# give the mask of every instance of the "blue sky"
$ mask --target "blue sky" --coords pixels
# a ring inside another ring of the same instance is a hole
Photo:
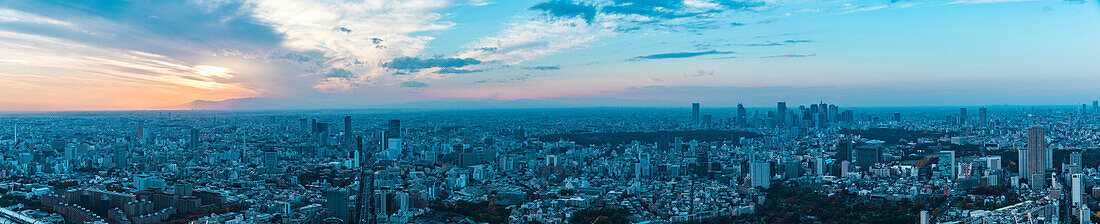
[[[660,1],[655,0],[551,1],[437,0],[312,1],[308,0],[193,0],[189,1],[0,1],[0,96],[0,110],[102,110],[164,108],[197,100],[215,101],[254,98],[312,107],[371,106],[418,102],[544,100],[582,105],[675,106],[696,100],[713,105],[770,105],[780,100],[800,104],[822,100],[851,106],[915,106],[1021,104],[1081,104],[1100,98],[1100,43],[1100,8],[1094,0],[1048,1],[1002,0],[912,1],[706,0]]]

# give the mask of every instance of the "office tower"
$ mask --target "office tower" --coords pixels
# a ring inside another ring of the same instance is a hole
[[[692,115],[693,123],[694,123],[698,124],[700,121],[700,103],[692,103]]]
[[[327,218],[335,218],[340,220],[340,223],[351,223],[348,206],[348,199],[349,199],[347,190],[343,188],[330,188],[325,190],[325,197],[326,201],[323,208],[325,209]]]
[[[978,122],[979,126],[983,127],[987,127],[988,121],[988,116],[987,109],[985,107],[979,108],[978,114],[979,112],[979,120]]]
[[[962,125],[966,124],[968,119],[967,114],[966,108],[960,108],[960,111],[959,124]]]
[[[840,121],[839,113],[839,108],[837,105],[833,104],[834,105],[829,105],[828,114],[829,112],[829,118],[830,122],[835,122]]]
[[[751,176],[750,174],[751,182],[751,186],[756,187],[769,188],[770,186],[771,175],[770,172],[770,164],[766,162],[750,162],[750,168]]]
[[[901,121],[901,113],[893,113],[893,116],[892,121],[900,123]]]
[[[1019,176],[1022,178],[1028,178],[1030,173],[1027,169],[1031,166],[1028,163],[1028,158],[1031,154],[1025,149],[1021,149],[1019,150],[1018,151],[1018,168]]]
[[[851,153],[852,153],[854,143],[850,140],[841,140],[837,145],[837,149],[836,158],[834,158],[838,161],[852,161]]]
[[[343,126],[342,143],[341,145],[346,149],[350,148],[352,145],[352,135],[353,137],[351,130],[351,116],[345,116],[343,122]]]
[[[883,162],[883,147],[875,145],[863,145],[855,147],[856,165],[860,166],[860,170],[866,171],[870,169],[875,164]]]
[[[299,135],[304,136],[310,135],[309,134],[310,130],[309,121],[310,120],[306,119],[302,118],[303,119],[299,119]]]
[[[1081,166],[1082,164],[1082,153],[1080,152],[1071,152],[1070,155],[1070,164],[1075,165]]]
[[[825,128],[829,122],[828,117],[828,105],[829,104],[821,103],[819,107],[820,111],[817,112],[817,124],[818,128]]]
[[[1080,114],[1082,114],[1083,115],[1088,113],[1087,110],[1087,104],[1082,104],[1080,110]]]
[[[740,103],[738,103],[737,108],[737,122],[738,126],[742,127],[746,127],[748,126],[747,115],[747,111],[744,106]]]
[[[134,135],[134,142],[143,143],[145,131],[144,128],[144,122],[139,122],[137,125]]]
[[[1083,183],[1083,174],[1071,174],[1071,204],[1074,207],[1082,205]]]
[[[196,128],[191,128],[189,131],[189,138],[188,147],[189,149],[194,150],[198,148],[199,142],[199,130]]]
[[[854,123],[854,112],[851,110],[846,110],[842,112],[841,119],[842,121],[850,123]]]
[[[1028,173],[1027,177],[1034,178],[1037,174],[1040,179],[1038,182],[1042,185],[1042,179],[1044,172],[1047,168],[1046,166],[1047,162],[1045,142],[1045,129],[1040,126],[1032,126],[1027,129],[1028,140],[1027,149],[1028,154],[1027,159],[1027,169]],[[1036,183],[1032,180],[1029,180],[1029,183]]]
[[[393,120],[389,120],[387,126],[386,138],[401,138],[401,124],[400,120],[394,119]]]
[[[314,117],[314,119],[311,119],[311,123],[310,126],[312,129],[310,133],[312,135],[318,132],[317,125],[317,121]]]
[[[788,111],[787,107],[786,102],[778,102],[777,104],[776,117],[775,116],[776,121],[775,122],[776,126],[782,127],[786,126],[789,122],[790,115],[788,115]]]
[[[821,176],[825,174],[825,160],[823,157],[819,156],[814,158],[814,174],[817,176]]]
[[[943,150],[939,152],[938,159],[937,168],[939,172],[936,174],[941,178],[954,180],[956,176],[955,161],[955,151],[947,150]]]
[[[1100,114],[1100,101],[1093,100],[1093,109],[1094,113]]]
[[[314,134],[316,142],[321,146],[327,146],[329,143],[330,134],[329,129],[329,123],[323,122],[318,122],[320,123],[316,123],[315,128],[315,134]]]

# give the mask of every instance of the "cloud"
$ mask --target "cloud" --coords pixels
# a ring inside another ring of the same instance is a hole
[[[524,67],[524,69],[533,70],[547,71],[548,70],[559,70],[560,68],[560,66],[556,65],[552,66],[540,66]]]
[[[462,69],[448,68],[444,68],[437,71],[436,72],[436,73],[445,74],[462,74],[473,73],[482,72],[485,70],[472,70]]]
[[[430,85],[428,84],[423,82],[413,81],[405,81],[400,84],[401,87],[414,88],[420,88],[427,87]]]
[[[529,17],[524,20],[510,23],[504,30],[497,34],[481,38],[474,42],[466,45],[469,50],[457,56],[463,58],[473,58],[481,61],[512,65],[569,50],[586,47],[590,43],[601,37],[610,35],[614,32],[610,24],[598,22],[590,23],[580,18],[545,18]]]
[[[382,67],[400,70],[413,71],[430,68],[456,68],[479,64],[483,61],[471,58],[427,58],[427,59],[412,57],[402,57],[393,59],[390,61],[382,64]]]
[[[688,77],[689,78],[694,77],[698,77],[713,76],[714,74],[714,72],[709,70],[698,70],[694,71],[683,74],[684,77]]]
[[[344,69],[336,68],[332,68],[334,69],[329,69],[325,72],[324,73],[324,77],[329,78],[350,78],[356,76],[351,71]]]
[[[758,58],[794,58],[809,57],[816,56],[816,54],[794,54],[792,53],[790,54],[773,55],[767,56],[762,56]]]
[[[544,11],[554,16],[561,17],[579,17],[590,23],[595,19],[597,8],[593,5],[572,2],[567,0],[553,0],[551,1],[543,2],[529,8],[531,10],[539,10]]]
[[[708,55],[731,54],[735,52],[724,51],[710,50],[711,51],[689,52],[684,52],[664,53],[648,55],[643,56],[639,56],[632,58],[632,60],[651,59],[660,59],[683,58],[687,58]]]
[[[324,74],[318,74],[321,79],[315,87],[330,91],[348,90],[334,87],[353,87],[367,85],[386,80],[384,76],[392,74],[393,70],[386,69],[411,70],[436,67],[450,67],[449,63],[477,63],[474,61],[459,61],[440,59],[419,59],[414,57],[420,54],[434,37],[423,35],[427,32],[449,29],[454,26],[454,22],[442,21],[445,15],[439,12],[459,4],[449,0],[420,0],[414,1],[398,0],[351,1],[296,0],[248,0],[244,11],[268,26],[282,36],[281,46],[289,50],[301,52],[319,52],[324,59],[321,71],[340,69],[351,71],[356,75],[345,80],[328,79]],[[484,4],[483,0],[470,3]],[[328,84],[322,82],[340,82]]]
[[[164,55],[133,50],[98,46],[58,38],[0,30],[0,67],[6,68],[0,71],[0,95],[5,96],[2,103],[35,104],[41,109],[142,109],[149,106],[177,104],[199,99],[217,100],[258,95],[262,91],[246,87],[239,83],[237,74],[230,66],[219,64],[199,64],[178,60]],[[146,94],[132,94],[138,92]]]

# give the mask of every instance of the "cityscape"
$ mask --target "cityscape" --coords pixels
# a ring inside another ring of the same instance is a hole
[[[698,102],[682,108],[507,109],[444,111],[402,110],[294,111],[165,111],[17,113],[1,116],[0,146],[4,148],[0,206],[9,223],[653,223],[1093,223],[1100,197],[1100,150],[1100,109],[1095,100],[1091,106],[1006,106],[943,108],[852,108],[826,103],[799,105],[778,102],[776,107],[707,107]]]
[[[1100,41],[1100,0],[171,0],[0,0],[0,224],[803,224],[1100,224]]]

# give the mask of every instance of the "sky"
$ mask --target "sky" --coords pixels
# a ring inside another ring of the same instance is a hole
[[[742,102],[749,106],[768,106],[784,100],[796,105],[822,101],[853,106],[1046,105],[1079,105],[1100,99],[1100,8],[1096,0],[858,0],[600,0],[596,1],[454,0],[300,0],[66,1],[0,0],[0,111],[130,110],[175,109],[201,103],[222,105],[221,109],[246,109],[264,105],[274,108],[303,109],[403,106],[460,107],[465,104],[568,106],[686,106],[689,102],[728,107]]]

